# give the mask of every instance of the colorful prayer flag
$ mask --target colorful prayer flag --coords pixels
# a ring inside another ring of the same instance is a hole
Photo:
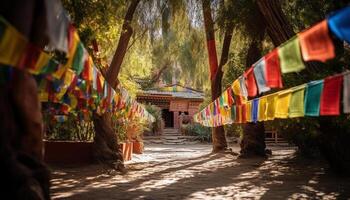
[[[321,97],[320,110],[320,115],[339,115],[340,113],[340,98],[341,94],[340,94],[343,81],[343,76],[341,75],[335,75],[337,76],[328,77],[324,80],[323,89]]]
[[[247,101],[246,104],[246,121],[248,122],[252,122],[252,101]]]
[[[259,106],[259,98],[255,98],[257,99],[253,99],[252,102],[252,110],[251,108],[252,112],[251,110],[252,114],[252,120],[255,124],[258,120],[258,116]]]
[[[302,59],[300,50],[299,37],[295,36],[283,44],[279,47],[278,48],[278,52],[281,68],[282,73],[298,72],[304,69],[306,67],[305,66]]]
[[[339,11],[336,12],[327,18],[329,27],[333,34],[334,34],[340,39],[345,41],[350,44],[350,6],[344,8]]]
[[[312,60],[325,62],[326,60],[331,59],[335,57],[335,49],[332,40],[329,35],[328,27],[327,22],[328,21],[324,20],[323,21],[300,33],[299,34],[300,43],[303,59],[306,61],[312,61]]]
[[[292,92],[291,90],[282,90],[284,91],[279,92],[276,100],[275,117],[276,118],[288,118],[290,101]]]
[[[303,117],[305,113],[304,112],[304,96],[306,84],[303,84],[292,89],[292,94],[290,102],[289,111],[289,116],[290,118],[299,117]]]
[[[269,91],[271,89],[266,85],[265,68],[265,62],[264,58],[262,58],[255,64],[254,65],[254,74],[257,85],[258,86],[259,94]]]
[[[259,100],[258,116],[258,121],[267,121],[267,100],[266,96],[262,96],[264,97],[260,97]]]
[[[0,64],[4,64],[5,65],[18,67],[18,65],[22,56],[25,52],[28,42],[26,38],[13,27],[8,24],[1,16],[0,18],[0,23],[4,30],[2,36],[1,34],[0,43]]]
[[[266,85],[271,88],[281,88],[283,87],[281,74],[280,63],[277,49],[275,49],[264,57],[265,59]]]
[[[275,94],[271,94],[266,96],[267,102],[267,106],[266,110],[267,120],[273,120],[275,117],[276,102],[278,97],[278,93],[273,93]]]
[[[313,81],[307,84],[307,86],[305,92],[305,104],[304,102],[305,108],[305,116],[319,116],[320,106],[320,101],[321,95],[323,88],[323,80],[319,80],[317,81]]]
[[[248,96],[253,97],[257,95],[257,88],[255,79],[253,71],[253,67],[250,67],[245,73],[244,75],[246,79],[246,84],[248,92]]]

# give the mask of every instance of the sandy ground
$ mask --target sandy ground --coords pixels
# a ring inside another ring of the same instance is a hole
[[[286,199],[350,199],[350,179],[338,177],[328,171],[326,162],[302,159],[294,156],[295,148],[285,147],[272,147],[273,155],[267,159],[240,159],[230,154],[210,154],[211,145],[152,145],[146,146],[145,154],[134,156],[133,160],[126,163],[129,171],[125,176],[116,172],[112,172],[100,165],[92,165],[80,167],[66,166],[53,166],[52,191],[53,199],[146,199],[150,200],[157,199]],[[238,147],[234,146],[233,150],[238,151]]]

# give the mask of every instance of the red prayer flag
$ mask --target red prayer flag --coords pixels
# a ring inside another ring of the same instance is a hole
[[[331,59],[335,57],[334,46],[332,40],[329,35],[327,20],[323,20],[323,21],[300,33],[299,36],[300,43],[303,59],[306,61],[314,60],[318,60],[324,62],[329,59]]]
[[[265,61],[265,69],[266,85],[271,88],[281,88],[283,87],[281,73],[279,58],[277,49],[274,50],[264,57]]]
[[[246,123],[246,104],[242,104],[241,107],[241,119],[242,123]]]
[[[207,45],[209,58],[210,72],[210,77],[212,81],[217,72],[218,68],[217,53],[216,51],[215,40],[209,40],[208,42],[207,40]]]
[[[19,64],[19,68],[23,69],[27,68],[28,69],[35,69],[35,66],[37,61],[39,57],[41,52],[39,48],[34,45],[29,43],[26,47],[25,52],[22,56],[20,61]]]
[[[248,96],[253,97],[257,95],[257,87],[253,71],[253,67],[250,67],[245,73],[244,75],[246,79],[247,90],[248,92]]]
[[[241,106],[237,105],[239,106],[236,106],[236,121],[234,122],[238,123],[241,123],[242,122],[241,118],[242,118]]]
[[[231,87],[230,87],[227,89],[228,93],[228,106],[231,107],[233,105],[234,101],[233,96],[233,92]]]
[[[323,91],[322,92],[320,106],[320,115],[339,115],[340,113],[340,99],[341,93],[340,95],[343,79],[343,75],[337,75],[339,76],[334,76],[326,78],[324,81]]]

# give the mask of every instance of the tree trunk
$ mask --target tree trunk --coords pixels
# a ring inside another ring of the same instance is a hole
[[[291,25],[287,20],[285,16],[282,11],[281,4],[280,0],[257,0],[257,3],[260,11],[264,18],[267,30],[267,32],[270,38],[275,46],[278,46],[289,39],[290,38],[295,35],[295,33]]]
[[[203,12],[206,37],[208,49],[209,63],[211,69],[217,69],[215,70],[211,70],[211,92],[212,100],[214,100],[220,96],[222,92],[222,79],[223,75],[222,68],[227,62],[233,30],[233,24],[229,23],[226,25],[221,57],[219,65],[218,64],[216,52],[215,41],[214,23],[211,15],[210,0],[202,0]],[[224,151],[227,147],[227,143],[223,126],[219,127],[212,128],[212,132],[213,152]]]
[[[50,193],[49,189],[50,185],[50,172],[43,162],[43,124],[41,110],[41,105],[38,99],[36,82],[33,76],[26,72],[18,69],[13,69],[12,72],[4,75],[10,79],[0,85],[0,112],[7,115],[1,118],[0,122],[3,132],[0,136],[0,158],[2,161],[1,196],[13,199],[50,199]],[[43,1],[39,1],[29,0],[24,2],[15,0],[2,2],[0,12],[15,28],[29,39],[29,41],[42,48],[45,43],[43,34],[38,31],[38,26],[42,25],[43,19],[45,13],[38,13],[37,10],[43,10]],[[7,69],[2,69],[3,73]]]
[[[123,164],[123,160],[122,153],[119,149],[116,134],[112,128],[112,124],[111,115],[108,113],[106,113],[101,116],[94,112],[93,117],[94,127],[95,133],[93,149],[95,159],[104,163],[124,173],[126,172]],[[114,55],[110,66],[107,71],[104,75],[107,82],[112,88],[116,89],[118,82],[118,76],[123,59],[126,53],[127,47],[133,32],[132,30],[131,23],[135,11],[138,4],[141,0],[133,0],[130,5],[125,16],[120,38]]]
[[[256,123],[247,123],[243,125],[243,137],[240,146],[241,146],[240,157],[263,156],[265,156],[265,150],[266,146],[265,141],[265,134],[264,123],[262,122],[258,122]],[[249,47],[247,56],[246,61],[246,66],[250,66],[256,62],[261,56],[261,45],[264,33],[263,29],[262,32],[259,37],[253,40]]]
[[[115,89],[118,83],[118,75],[129,43],[131,37],[133,33],[133,30],[131,26],[132,19],[138,4],[139,4],[140,0],[132,0],[130,5],[124,18],[124,23],[123,21],[122,29],[118,44],[116,50],[109,68],[108,69],[105,77],[108,83]]]

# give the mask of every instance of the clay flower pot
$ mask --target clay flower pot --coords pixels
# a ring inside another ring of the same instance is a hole
[[[132,159],[133,145],[133,143],[131,142],[123,142],[125,143],[120,143],[120,147],[122,151],[123,155],[124,161],[128,161]]]
[[[133,141],[133,153],[138,154],[142,154],[144,150],[144,146],[143,142],[139,141]]]

